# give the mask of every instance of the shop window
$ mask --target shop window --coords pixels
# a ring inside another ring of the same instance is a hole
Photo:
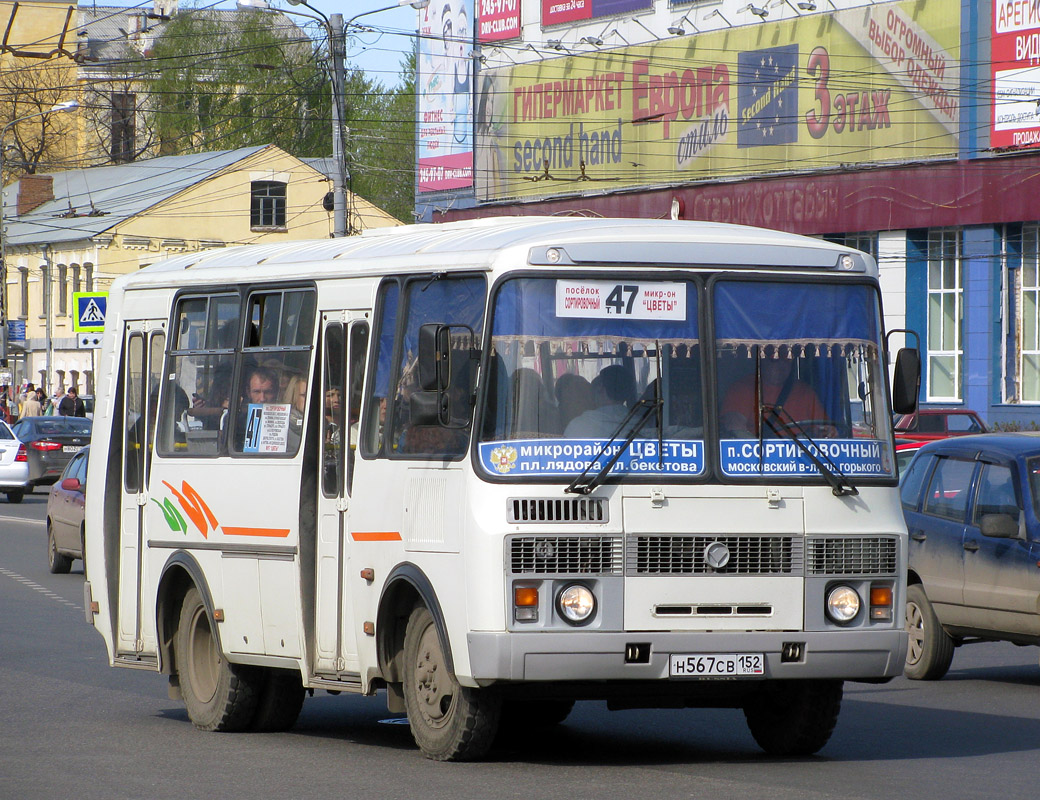
[[[286,228],[286,184],[278,181],[254,181],[251,185],[251,202],[250,223],[252,229]]]
[[[961,379],[963,356],[963,274],[961,256],[962,237],[959,230],[934,230],[929,232],[928,242],[927,289],[927,398],[932,401],[958,401],[962,400]]]

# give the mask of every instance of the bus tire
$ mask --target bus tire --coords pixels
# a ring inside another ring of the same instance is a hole
[[[187,591],[182,604],[175,644],[175,658],[181,690],[190,720],[195,727],[204,731],[239,731],[247,729],[254,719],[258,701],[257,687],[259,671],[254,668],[230,663],[224,658],[213,630],[209,612],[198,589],[193,586]]]
[[[48,540],[47,544],[48,550],[48,565],[50,573],[55,574],[65,574],[70,572],[72,562],[72,558],[58,552],[53,533],[51,522],[48,519],[47,526],[47,530]]]
[[[921,585],[913,584],[907,587],[906,620],[906,627],[909,637],[904,673],[908,678],[916,680],[939,680],[949,671],[955,647],[953,641],[942,627]]]
[[[446,665],[436,625],[430,612],[423,606],[417,606],[411,613],[407,625],[404,642],[404,665],[403,684],[405,705],[413,738],[426,757],[437,761],[458,761],[479,759],[490,749],[498,729],[501,710],[501,698],[494,692],[461,686]]]
[[[572,711],[575,704],[575,700],[553,699],[517,699],[504,701],[501,714],[501,728],[526,730],[549,728],[563,723]]]
[[[274,668],[268,668],[263,670],[258,701],[255,715],[250,729],[259,732],[280,732],[289,730],[293,727],[302,708],[305,692],[299,672]]]
[[[744,704],[744,712],[750,732],[761,748],[770,755],[783,757],[812,755],[819,751],[829,740],[838,718],[843,692],[843,680],[816,679],[773,681],[768,683]]]

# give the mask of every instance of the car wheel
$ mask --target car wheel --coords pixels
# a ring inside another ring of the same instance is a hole
[[[15,490],[9,491],[6,494],[7,501],[14,504],[21,503],[24,497],[24,490]]]
[[[816,679],[773,681],[764,684],[761,690],[745,703],[744,712],[749,730],[760,747],[770,755],[783,757],[812,755],[821,749],[828,741],[837,722],[843,694],[843,680]]]
[[[47,522],[48,550],[48,561],[49,571],[53,574],[65,574],[70,572],[72,562],[71,558],[58,552],[54,538],[52,527],[50,521]]]
[[[183,600],[176,637],[175,660],[182,695],[191,721],[196,728],[206,731],[240,731],[248,728],[254,719],[258,701],[257,684],[260,673],[258,669],[229,663],[222,655],[207,608],[197,588],[191,587]]]
[[[909,635],[909,640],[904,672],[907,677],[916,680],[937,680],[942,678],[948,671],[952,661],[954,644],[951,638],[942,627],[921,584],[912,584],[907,588],[906,621],[906,629]]]
[[[412,735],[426,758],[442,761],[478,760],[490,749],[499,725],[502,698],[495,692],[461,686],[447,665],[433,617],[425,607],[420,606],[413,609],[407,624],[404,646],[404,699]]]
[[[256,712],[250,728],[259,732],[275,732],[286,731],[292,728],[298,718],[305,696],[305,692],[300,675],[297,671],[272,668],[264,669]]]

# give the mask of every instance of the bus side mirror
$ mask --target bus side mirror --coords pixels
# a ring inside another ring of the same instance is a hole
[[[450,332],[447,326],[437,323],[420,325],[418,341],[418,373],[420,389],[425,391],[444,392],[448,387],[450,375]]]
[[[920,387],[921,373],[921,366],[919,353],[916,349],[908,348],[902,348],[897,352],[894,374],[892,405],[895,412],[899,414],[911,414],[916,410]]]

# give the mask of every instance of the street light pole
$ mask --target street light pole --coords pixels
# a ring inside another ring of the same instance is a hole
[[[71,100],[57,104],[52,107],[16,118],[5,124],[0,132],[0,361],[6,362],[9,356],[8,341],[7,265],[7,243],[5,213],[5,205],[2,198],[4,157],[6,146],[4,142],[7,132],[16,124],[32,118],[70,111],[78,108],[78,101]],[[50,321],[48,318],[47,323],[49,332]]]

